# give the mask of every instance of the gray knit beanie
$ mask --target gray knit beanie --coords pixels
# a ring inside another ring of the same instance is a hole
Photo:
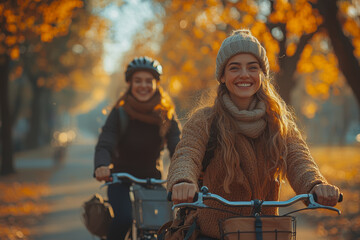
[[[230,36],[223,41],[221,46],[218,52],[216,60],[216,77],[219,82],[221,81],[221,77],[223,73],[225,66],[230,58],[237,54],[242,53],[250,53],[254,55],[258,60],[261,68],[265,75],[268,76],[269,74],[269,64],[268,59],[266,55],[266,51],[256,38],[251,34],[250,30],[244,29],[234,31]]]

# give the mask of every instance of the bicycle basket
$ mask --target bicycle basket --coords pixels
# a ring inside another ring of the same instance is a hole
[[[173,218],[171,207],[171,203],[167,199],[167,194],[166,189],[161,186],[159,186],[152,188],[146,188],[139,185],[135,185],[131,187],[130,195],[132,200],[133,210],[133,216],[135,220],[137,229],[152,230],[157,231],[163,224],[169,221]]]
[[[291,240],[295,239],[296,235],[296,224],[295,217],[289,216],[260,216],[258,218],[259,222],[257,222],[258,230],[260,230],[262,235],[262,240]],[[232,217],[220,221],[219,226],[221,234],[221,239],[226,240],[258,240],[256,235],[255,225],[256,221],[256,217],[252,216],[248,216],[242,217],[237,216],[236,217]]]

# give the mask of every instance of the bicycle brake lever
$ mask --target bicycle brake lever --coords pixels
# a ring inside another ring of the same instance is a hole
[[[173,211],[176,208],[185,207],[189,207],[204,208],[208,208],[208,206],[203,203],[203,193],[199,192],[197,198],[198,199],[194,202],[190,203],[180,203],[173,206],[172,209]]]
[[[330,210],[335,211],[339,214],[337,215],[341,215],[341,211],[338,209],[333,207],[327,206],[322,205],[316,202],[315,201],[313,196],[312,193],[309,197],[309,202],[310,202],[308,206],[307,207],[307,208],[312,209],[314,209],[321,208]]]
[[[108,182],[105,183],[100,186],[100,189],[104,187],[105,186],[110,185],[116,183],[122,183],[121,179],[120,179],[117,177],[113,175],[112,177],[112,181]]]

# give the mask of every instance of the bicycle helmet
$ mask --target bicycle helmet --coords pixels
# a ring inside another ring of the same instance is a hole
[[[160,76],[162,73],[162,67],[158,61],[146,56],[142,57],[141,57],[133,59],[128,65],[125,73],[126,81],[127,82],[129,82],[133,73],[137,71],[144,70],[151,72],[154,77],[156,80],[160,80]]]

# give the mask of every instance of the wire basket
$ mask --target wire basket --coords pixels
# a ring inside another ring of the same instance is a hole
[[[291,216],[246,216],[242,217],[236,216],[219,221],[219,226],[221,235],[221,239],[226,240],[260,240],[258,239],[267,240],[296,240],[296,221],[295,217]]]

